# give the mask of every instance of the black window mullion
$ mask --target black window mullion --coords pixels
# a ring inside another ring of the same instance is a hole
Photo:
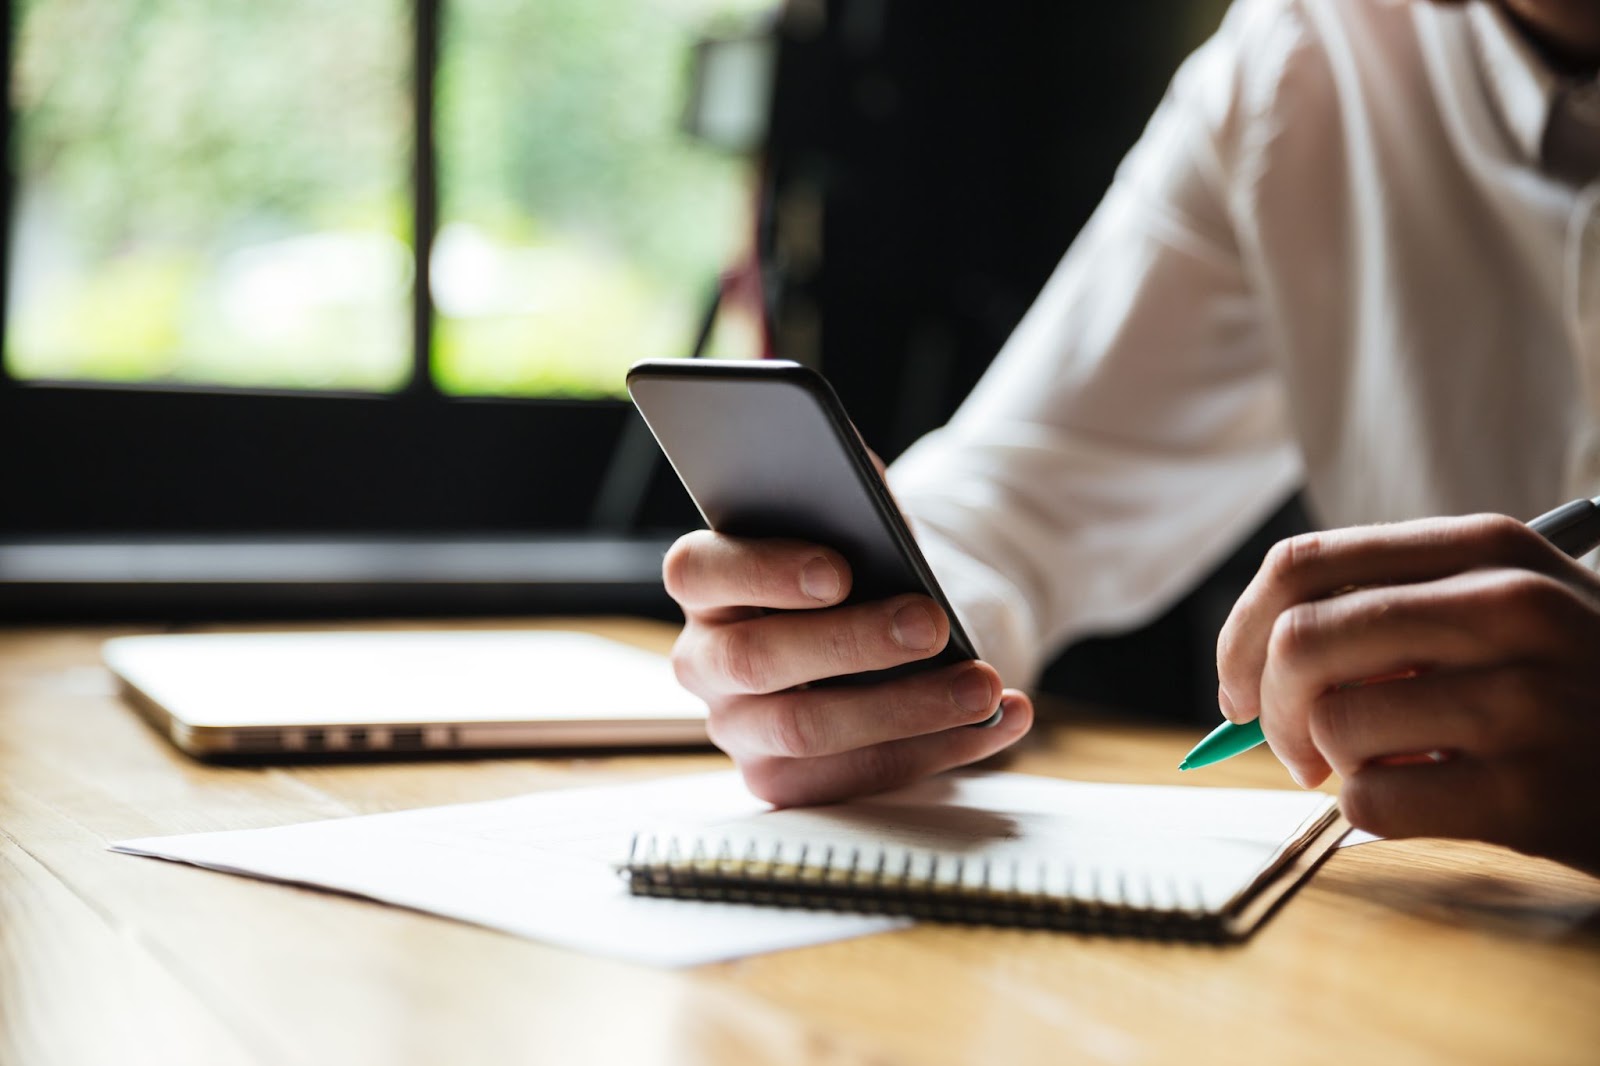
[[[436,396],[438,392],[432,373],[433,303],[431,293],[431,250],[438,223],[437,161],[434,122],[435,112],[434,99],[438,63],[442,0],[414,0],[413,89],[414,154],[413,169],[413,254],[414,258],[412,374],[404,392],[412,396]]]

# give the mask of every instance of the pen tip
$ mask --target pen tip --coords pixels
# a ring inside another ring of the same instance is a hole
[[[1178,768],[1181,771],[1185,771],[1191,768],[1188,760],[1183,760],[1180,764]]]

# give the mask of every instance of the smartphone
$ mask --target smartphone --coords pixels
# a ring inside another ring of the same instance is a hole
[[[852,587],[846,603],[871,601],[906,593],[920,593],[935,599],[949,619],[950,639],[938,656],[893,668],[831,680],[866,683],[978,657],[834,390],[819,373],[789,360],[640,361],[626,375],[630,396],[711,530],[742,537],[781,537],[817,543],[837,550],[852,567]]]

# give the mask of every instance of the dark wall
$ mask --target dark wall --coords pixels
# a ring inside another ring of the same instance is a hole
[[[824,368],[872,446],[889,458],[947,418],[987,366],[1100,198],[1181,60],[1215,26],[1223,4],[1128,0],[1115,4],[932,4],[919,0],[833,0],[788,6],[775,105],[769,247],[777,278],[777,352]],[[1090,640],[1069,651],[1048,674],[1044,687],[1085,701],[1163,713],[1215,718],[1214,640],[1217,627],[1272,540],[1303,527],[1305,517],[1291,505],[1187,600],[1138,633]]]
[[[917,0],[837,0],[791,6],[775,110],[776,254],[784,280],[777,319],[780,353],[821,363],[875,447],[890,456],[948,416],[997,351],[1102,195],[1118,162],[1138,135],[1179,61],[1214,25],[1218,4],[1131,0],[1116,4],[932,4]],[[825,18],[794,17],[821,8]]]

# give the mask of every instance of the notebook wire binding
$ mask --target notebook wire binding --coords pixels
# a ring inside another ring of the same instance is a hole
[[[1206,906],[1198,884],[1140,874],[1072,868],[1071,863],[1016,857],[1001,861],[906,848],[817,845],[746,841],[648,833],[633,836],[626,860],[617,866],[632,895],[762,905],[907,917],[936,922],[1061,930],[1172,940],[1219,941],[1238,939],[1227,911]]]

